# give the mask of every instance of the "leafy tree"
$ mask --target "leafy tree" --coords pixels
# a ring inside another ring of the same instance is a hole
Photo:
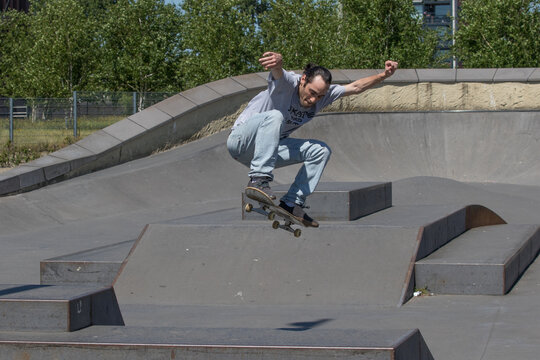
[[[31,14],[28,19],[27,35],[25,43],[26,48],[21,50],[25,57],[20,66],[24,76],[19,77],[20,82],[17,84],[26,97],[66,97],[74,90],[84,88],[88,82],[93,66],[97,60],[92,35],[95,31],[96,25],[92,20],[85,17],[81,5],[75,0],[50,0],[45,5],[38,2],[31,5]]]
[[[185,79],[185,85],[189,87],[230,76],[254,71],[257,67],[257,59],[261,54],[262,48],[260,40],[257,34],[257,25],[258,13],[264,9],[264,4],[257,1],[241,0],[209,0],[205,1],[193,0],[185,0],[182,4],[182,31],[185,51],[180,75]]]
[[[435,56],[438,39],[436,33],[423,28],[422,21],[417,15],[411,0],[341,0],[343,13],[342,28],[338,40],[342,49],[342,62],[339,67],[366,68],[380,68],[386,59],[398,60],[401,68],[417,68],[433,66],[438,64]]]
[[[284,56],[284,67],[302,69],[309,61],[328,67],[332,67],[339,62],[339,49],[338,45],[340,28],[339,23],[338,4],[337,0],[270,0],[269,9],[263,15],[260,26],[265,50],[269,50],[279,52]]]
[[[454,51],[457,57],[464,67],[540,67],[540,0],[462,0],[461,5],[461,10],[459,14],[459,25],[456,35]]]
[[[0,96],[15,97],[24,95],[19,85],[24,79],[24,73],[21,69],[21,64],[25,61],[30,43],[27,35],[29,24],[29,17],[25,13],[13,10],[9,10],[0,14]]]
[[[265,47],[270,48],[283,53],[288,67],[302,68],[307,62],[314,62],[332,68],[380,68],[386,59],[398,60],[401,67],[426,67],[437,63],[435,57],[437,36],[434,32],[424,29],[410,0],[313,0],[309,1],[293,0],[271,0],[269,9],[264,15],[261,26]]]
[[[100,37],[102,55],[94,86],[104,90],[127,91],[135,91],[140,94],[139,109],[144,100],[142,95],[146,92],[155,91],[168,91],[172,89],[176,89],[178,85],[175,81],[175,72],[180,56],[179,14],[177,8],[171,4],[165,4],[163,0],[118,0],[115,5],[109,7]]]

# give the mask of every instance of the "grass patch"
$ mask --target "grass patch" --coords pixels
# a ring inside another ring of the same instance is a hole
[[[7,141],[2,147],[0,151],[0,167],[11,167],[16,166],[22,163],[28,162],[40,157],[40,152],[30,147],[24,147],[16,146],[9,141]]]
[[[77,136],[74,136],[72,120],[60,119],[41,120],[32,122],[30,119],[14,119],[13,130],[13,143],[9,139],[9,120],[4,118],[0,119],[0,142],[1,146],[0,153],[0,167],[13,167],[38,158],[48,153],[53,152],[73,143],[96,131],[104,128],[116,122],[125,118],[125,116],[105,116],[101,117],[79,117],[77,123]]]

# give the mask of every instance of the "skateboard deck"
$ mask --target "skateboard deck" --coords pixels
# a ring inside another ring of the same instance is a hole
[[[252,203],[247,203],[243,209],[247,212],[253,211],[265,216],[272,221],[272,227],[276,229],[280,228],[290,232],[296,237],[300,237],[302,232],[300,228],[294,228],[290,225],[298,225],[306,227],[303,223],[291,214],[275,204],[268,196],[261,191],[255,188],[251,188],[247,187],[245,191],[247,197],[258,202],[259,206],[258,208],[254,207]],[[276,220],[276,216],[283,220],[283,224],[278,220]]]

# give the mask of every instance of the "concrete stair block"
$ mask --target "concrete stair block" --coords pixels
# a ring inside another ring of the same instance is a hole
[[[124,325],[113,288],[100,288],[89,286],[58,286],[36,285],[0,285],[0,330],[19,331],[75,331],[93,325]]]
[[[89,285],[110,286],[114,280],[121,266],[123,261],[128,254],[135,240],[130,240],[110,245],[44,260],[40,262],[40,281],[41,285]]]
[[[430,291],[439,294],[463,294],[504,295],[511,289],[537,255],[540,241],[540,232],[537,225],[496,225],[476,228],[466,232],[424,259],[417,261],[415,265],[415,280],[417,288],[426,288]]]
[[[93,339],[83,341],[73,338],[66,340],[64,334],[34,341],[30,334],[25,337],[19,336],[19,341],[2,344],[2,356],[12,359],[24,358],[99,359],[207,359],[231,360],[236,359],[286,359],[290,360],[311,359],[403,360],[433,360],[432,354],[418,329],[390,330],[364,330],[316,329],[309,331],[286,331],[278,329],[222,328],[152,328],[138,329],[133,327],[117,328],[107,329],[90,329],[84,331]]]
[[[307,204],[311,207],[306,211],[315,219],[325,221],[351,221],[387,208],[392,206],[392,187],[391,183],[371,182],[333,182],[331,183],[320,183],[315,192],[308,197]],[[247,220],[261,220],[261,215],[254,213],[246,213],[244,207],[248,202],[258,207],[257,203],[242,194],[242,219]],[[279,199],[287,193],[290,185],[277,185],[272,188],[277,198],[276,203],[279,203]]]

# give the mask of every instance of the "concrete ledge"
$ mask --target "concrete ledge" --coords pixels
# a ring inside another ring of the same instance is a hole
[[[216,101],[223,96],[217,92],[207,85],[203,85],[184,91],[182,95],[194,103],[200,106],[200,105],[210,103]]]
[[[70,163],[63,159],[58,158],[51,154],[50,154],[43,157],[30,162],[24,165],[36,168],[40,168],[43,170],[45,181],[49,181],[55,179],[68,173],[71,169]]]
[[[77,144],[72,144],[68,146],[52,153],[50,155],[54,156],[54,157],[68,161],[70,164],[70,170],[77,169],[92,161],[96,160],[97,156],[92,152],[82,147]]]
[[[81,285],[110,286],[113,282],[125,258],[133,245],[134,239],[120,243],[96,248],[84,251],[44,260],[40,262],[40,281],[41,285]]]
[[[456,69],[418,69],[416,70],[418,77],[418,82],[429,82],[448,83],[452,83],[456,82]]]
[[[34,340],[29,336],[13,336],[14,340],[4,339],[0,340],[0,346],[3,356],[12,359],[25,358],[98,359],[205,359],[284,359],[293,360],[318,359],[400,360],[433,360],[433,357],[419,329],[389,330],[367,330],[315,329],[308,331],[283,331],[282,329],[216,328],[203,329],[161,328],[146,327],[143,332],[132,327],[104,329],[89,333],[84,341],[63,336],[43,336],[38,340]]]
[[[340,71],[347,79],[346,83],[352,82],[358,79],[370,76],[375,75],[381,72],[383,70],[369,69],[343,69],[345,70],[340,70]]]
[[[124,325],[113,289],[109,288],[105,289],[85,286],[55,286],[33,285],[0,285],[0,329],[12,331],[37,331],[41,330],[58,331],[73,331],[93,325]]]
[[[540,82],[540,68],[536,68],[532,73],[527,80],[529,82]]]
[[[493,82],[494,77],[497,69],[457,69],[456,76],[456,82]]]
[[[19,192],[21,189],[20,179],[17,173],[21,171],[21,167],[18,167],[17,170],[11,170],[6,173],[6,175],[0,175],[0,194],[4,195]]]
[[[332,79],[332,83],[336,84],[340,84],[347,83],[351,82],[350,78],[341,70],[331,70]]]
[[[161,125],[171,120],[172,118],[170,115],[160,110],[158,107],[153,106],[143,110],[127,118],[148,130]],[[107,131],[108,127],[103,130]]]
[[[247,89],[251,89],[253,90],[258,89],[262,90],[267,87],[268,83],[266,79],[257,74],[244,74],[246,75],[241,75],[233,77],[234,80],[243,86]]]
[[[87,150],[96,155],[99,155],[119,146],[122,142],[120,139],[116,138],[108,133],[106,129],[96,131],[88,136],[77,142],[77,145]]]
[[[419,80],[417,73],[415,69],[397,69],[393,76],[384,80],[385,85],[386,84],[390,84],[411,83],[417,83]]]
[[[104,129],[105,132],[113,137],[122,141],[126,141],[130,139],[141,135],[145,133],[147,129],[137,123],[129,118],[122,120],[117,122],[111,125]]]
[[[532,74],[535,70],[535,68],[501,68],[497,69],[493,79],[494,82],[527,82]]]
[[[498,225],[476,228],[465,233],[429,256],[415,263],[415,280],[418,288],[425,287],[436,294],[503,295],[510,290],[537,255],[540,244],[540,231],[537,225]]]
[[[45,177],[43,168],[39,167],[35,167],[27,164],[25,164],[8,171],[2,176],[0,176],[0,190],[2,190],[4,194],[15,193],[23,189],[33,189],[45,183]]]
[[[169,115],[170,117],[175,118],[196,109],[198,105],[189,100],[185,97],[180,94],[177,94],[155,105],[156,108]]]
[[[213,90],[222,96],[230,96],[245,92],[247,91],[247,88],[236,81],[232,78],[226,78],[206,84],[209,88]]]
[[[333,182],[331,183],[320,183],[315,192],[310,196],[308,200],[310,208],[309,213],[314,219],[325,221],[351,221],[384,209],[392,206],[392,188],[391,183],[369,182]],[[248,198],[242,192],[242,219],[247,220],[260,220],[262,215],[255,213],[246,213],[244,208],[247,203],[251,203],[253,206],[258,207],[256,202]],[[287,193],[290,186],[290,185],[279,185],[272,188],[276,195],[278,200]]]

